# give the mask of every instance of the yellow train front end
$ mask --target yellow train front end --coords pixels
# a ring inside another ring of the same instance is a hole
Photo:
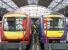
[[[25,14],[17,13],[8,13],[4,15],[3,20],[3,31],[4,29],[3,34],[3,40],[10,41],[21,41],[25,38],[23,37],[26,35],[25,31],[27,30],[24,30],[22,24],[22,20],[25,19],[23,18],[27,16]]]
[[[54,14],[46,16],[44,20],[45,22],[44,21],[44,25],[45,31],[44,29],[45,36],[49,39],[61,39],[64,35],[64,16],[60,14],[61,15],[55,15]]]

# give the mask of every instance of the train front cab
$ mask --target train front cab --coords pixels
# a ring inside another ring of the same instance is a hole
[[[57,42],[61,42],[66,40],[65,30],[65,26],[64,23],[65,25],[64,16],[62,15],[49,15],[45,17],[44,20],[44,27],[45,39],[47,40],[44,40],[48,43]]]
[[[30,44],[30,34],[31,36],[30,29],[30,19],[26,14],[16,13],[8,13],[4,15],[2,21],[2,28],[1,33],[2,31],[1,36],[1,42],[9,42],[7,43],[15,42],[16,43],[17,42],[28,45]],[[23,22],[25,21],[25,27],[23,23]],[[28,25],[28,23],[29,23],[29,24]]]

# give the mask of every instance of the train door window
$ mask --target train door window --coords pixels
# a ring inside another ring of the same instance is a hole
[[[22,23],[23,18],[21,17],[17,17],[16,20],[16,30],[18,31],[22,31],[23,30]]]
[[[58,29],[61,30],[65,29],[64,28],[64,23],[63,19],[59,19],[58,25]]]

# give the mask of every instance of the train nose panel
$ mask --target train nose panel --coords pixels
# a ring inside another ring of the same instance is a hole
[[[64,32],[63,30],[61,31],[62,30],[58,31],[47,31],[47,35],[47,37],[52,38],[61,38],[63,36]],[[45,32],[46,32],[45,30],[44,33]],[[45,34],[46,34],[46,33],[45,33]]]
[[[20,39],[24,38],[25,32],[20,31],[22,32],[17,31],[17,32],[5,31],[4,34],[5,38],[10,39],[10,40],[13,39]]]

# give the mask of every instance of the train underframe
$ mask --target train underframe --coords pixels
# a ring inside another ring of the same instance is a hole
[[[0,45],[0,50],[27,50],[28,47],[29,49],[29,45],[27,45],[27,42],[21,42],[23,43],[19,42],[15,43],[17,42],[13,43],[15,42],[9,43],[1,42]]]

